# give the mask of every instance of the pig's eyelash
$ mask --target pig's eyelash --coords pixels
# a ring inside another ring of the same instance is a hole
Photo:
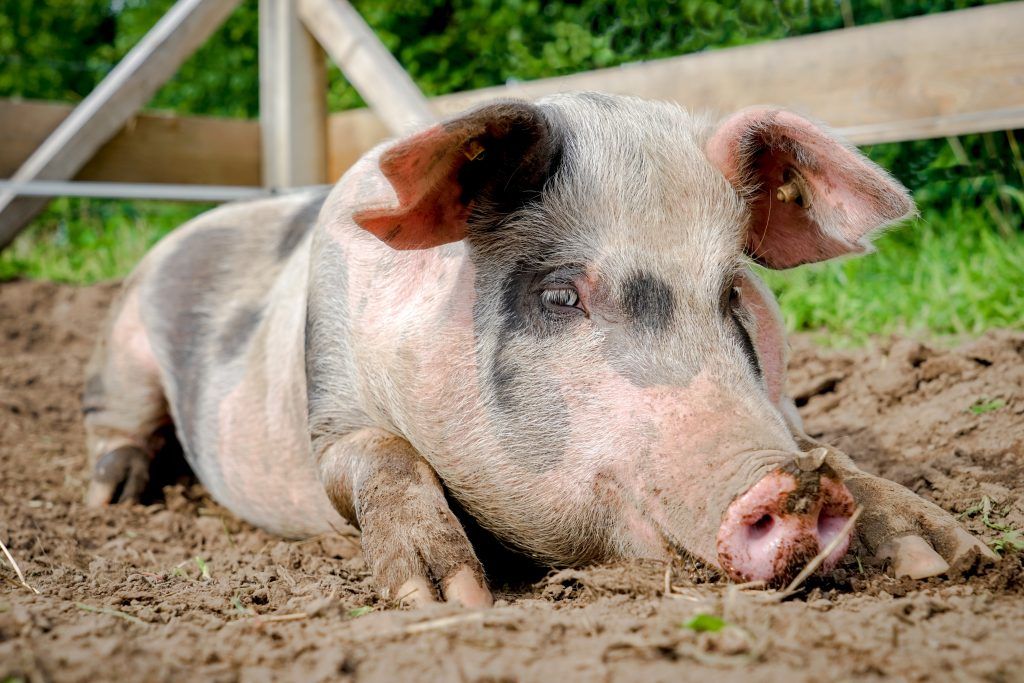
[[[570,308],[576,308],[579,304],[579,296],[575,289],[571,288],[552,288],[541,291],[541,297],[544,302],[551,306]]]

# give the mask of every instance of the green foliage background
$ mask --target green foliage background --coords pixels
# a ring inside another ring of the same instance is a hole
[[[793,328],[865,333],[926,326],[936,332],[978,331],[992,325],[1024,327],[1024,307],[1019,294],[1024,257],[1024,164],[1021,159],[1022,131],[877,146],[864,150],[912,189],[924,216],[914,227],[883,238],[881,255],[769,276]],[[639,61],[987,4],[984,0],[591,0],[544,2],[535,0],[353,0],[357,8],[428,96]],[[167,0],[0,0],[0,96],[72,101],[84,97],[173,3]],[[25,237],[0,256],[0,278],[25,274],[83,281],[123,274],[144,249],[177,223],[206,207],[66,199],[55,202]],[[257,1],[245,0],[228,21],[154,98],[149,107],[191,114],[249,117],[258,115]],[[920,301],[947,286],[961,290],[980,283],[968,311],[923,313]],[[359,95],[332,66],[328,102],[333,111],[362,105]],[[875,295],[904,286],[906,309],[889,318]]]

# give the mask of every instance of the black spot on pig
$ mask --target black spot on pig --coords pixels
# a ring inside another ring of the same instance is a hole
[[[495,409],[495,419],[500,424],[504,448],[510,459],[535,472],[549,471],[560,465],[568,445],[569,410],[548,367],[533,357],[521,359],[515,342],[517,338],[526,338],[532,343],[540,343],[569,328],[574,319],[546,311],[540,299],[541,286],[545,280],[568,281],[582,270],[582,266],[568,266],[555,269],[543,266],[550,256],[542,247],[503,278],[499,289],[497,315],[487,315],[488,302],[480,302],[476,312],[477,338],[487,334],[481,327],[487,319],[498,323],[497,342],[490,358],[480,357]],[[542,405],[534,399],[543,395]]]
[[[85,383],[82,395],[82,414],[87,414],[99,411],[103,406],[105,395],[105,386],[101,374],[95,374],[88,377]]]
[[[668,327],[672,321],[674,313],[674,300],[672,291],[668,284],[659,278],[649,273],[637,272],[627,278],[621,288],[621,304],[625,313],[632,322],[650,331],[661,331]]]
[[[508,457],[535,471],[548,471],[560,462],[567,446],[568,409],[546,369],[521,364],[510,345],[516,335],[525,334],[538,338],[554,332],[558,326],[544,316],[534,286],[543,274],[545,246],[523,244],[508,218],[541,198],[543,188],[562,166],[565,129],[555,110],[521,102],[502,102],[479,109],[476,113],[452,122],[447,126],[465,127],[468,140],[476,141],[483,152],[460,167],[458,174],[462,203],[472,207],[468,225],[476,271],[477,303],[473,312],[479,365],[483,370],[480,382],[493,398],[493,418],[500,427]],[[515,248],[520,255],[520,265],[503,273],[495,255]],[[544,406],[523,405],[522,396],[536,396],[538,391],[546,397]],[[497,334],[496,346],[484,345],[481,341]]]
[[[263,318],[263,307],[255,305],[248,305],[236,311],[222,331],[218,338],[218,359],[222,362],[227,362],[238,356],[243,350]]]
[[[533,472],[547,472],[558,466],[564,458],[569,438],[569,419],[568,408],[547,368],[542,366],[522,364],[509,350],[500,349],[493,359],[489,375],[497,413],[503,448],[509,458]],[[537,396],[543,396],[543,402],[536,401]]]
[[[284,260],[290,255],[306,235],[310,233],[316,222],[321,208],[327,196],[325,192],[315,197],[297,211],[287,223],[277,246],[276,254],[279,260]]]
[[[472,138],[484,150],[477,157],[463,164],[458,172],[458,182],[461,189],[460,202],[473,208],[468,222],[471,233],[487,233],[500,227],[508,216],[540,196],[541,190],[561,165],[564,141],[563,124],[559,121],[557,112],[524,102],[508,101],[482,107],[472,114],[450,123],[476,133]]]
[[[348,326],[353,314],[348,309],[348,277],[346,253],[343,247],[333,240],[314,243],[313,270],[316,278],[310,287],[306,313],[304,343],[304,357],[310,432],[315,446],[329,432],[346,427],[341,406],[359,404],[357,397],[344,395],[344,391],[353,391],[354,382],[349,380],[351,369],[347,353],[349,334]]]
[[[241,240],[236,228],[215,227],[191,233],[182,239],[177,249],[162,262],[156,276],[150,281],[160,288],[151,298],[161,304],[159,316],[153,319],[152,327],[158,331],[168,350],[169,371],[177,387],[174,413],[187,455],[198,458],[193,441],[197,432],[197,422],[201,409],[202,389],[207,371],[208,344],[215,333],[208,312],[220,298],[229,294],[222,291],[224,279],[229,272],[225,265]]]

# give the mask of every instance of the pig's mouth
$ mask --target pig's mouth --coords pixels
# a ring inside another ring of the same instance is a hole
[[[845,528],[855,508],[854,499],[845,486],[829,472],[819,470],[803,471],[796,467],[786,467],[774,470],[732,502],[724,514],[717,538],[718,564],[730,578],[737,581],[763,581],[769,586],[778,587],[788,583],[817,555],[839,536],[844,535],[823,562],[820,571],[832,571],[847,552],[852,531]]]

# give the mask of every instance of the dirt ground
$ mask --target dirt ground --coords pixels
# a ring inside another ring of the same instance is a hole
[[[446,606],[404,611],[382,602],[371,587],[354,532],[288,543],[242,523],[189,482],[168,485],[154,503],[88,511],[80,501],[87,479],[79,405],[83,365],[115,286],[76,287],[14,281],[0,286],[0,535],[38,595],[21,586],[6,560],[0,561],[0,681],[339,680],[569,681],[574,680],[708,681],[933,680],[1024,681],[1024,561],[1012,551],[990,569],[954,568],[950,576],[919,582],[892,579],[856,549],[833,575],[811,579],[803,592],[779,604],[766,604],[762,593],[735,589],[700,567],[675,566],[667,595],[665,564],[637,563],[558,571],[530,571],[498,557],[487,566],[498,582],[496,608],[476,613]],[[795,339],[791,384],[810,432],[841,447],[869,470],[894,479],[963,517],[971,530],[992,541],[1005,534],[994,526],[1024,527],[1024,333],[993,332],[952,350],[901,340],[883,340],[869,350],[822,351],[805,338]],[[698,613],[719,616],[727,626],[701,633],[683,625]]]

